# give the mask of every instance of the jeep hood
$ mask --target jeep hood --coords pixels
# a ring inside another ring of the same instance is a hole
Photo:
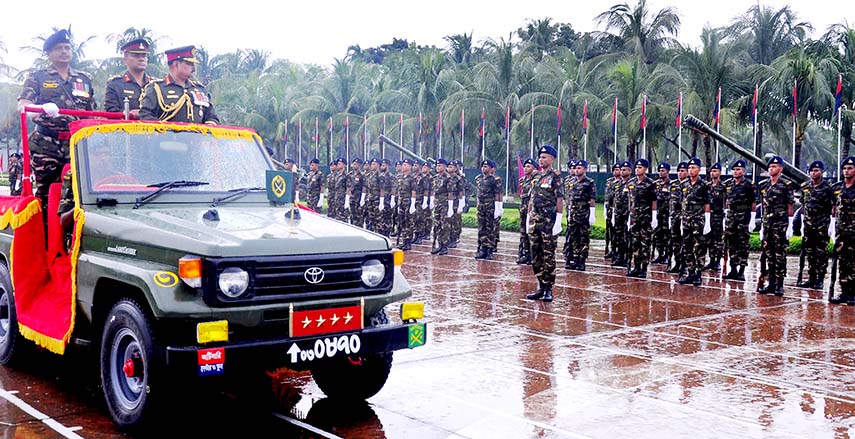
[[[390,249],[390,242],[384,237],[303,209],[299,211],[299,219],[291,220],[291,208],[233,204],[212,209],[206,206],[148,206],[138,209],[121,208],[105,210],[93,209],[86,212],[85,233],[106,238],[107,245],[125,245],[137,243],[142,246],[152,246],[204,256],[263,256],[301,254],[317,254],[366,251],[381,251]],[[215,210],[220,220],[204,219],[209,210]]]

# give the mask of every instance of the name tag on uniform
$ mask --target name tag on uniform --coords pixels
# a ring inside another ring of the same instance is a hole
[[[47,82],[42,83],[42,88],[47,89],[55,89],[59,87],[59,84],[55,82],[51,81],[47,81]]]
[[[134,90],[123,90],[123,93],[127,94],[132,95],[134,94]]]
[[[207,95],[203,93],[198,90],[194,90],[191,92],[193,99],[193,104],[206,107],[210,105]]]

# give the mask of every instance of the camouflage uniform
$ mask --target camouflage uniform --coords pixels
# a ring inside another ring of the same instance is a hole
[[[781,178],[773,185],[770,179],[764,180],[760,185],[762,208],[762,224],[763,230],[762,251],[765,256],[769,278],[769,287],[778,287],[774,289],[767,289],[762,292],[768,293],[773,291],[777,294],[783,294],[783,290],[780,288],[787,273],[786,262],[786,250],[789,243],[785,233],[788,226],[788,207],[794,203],[794,185],[789,181]]]
[[[430,204],[430,199],[434,190],[433,176],[422,174],[418,182],[416,209],[416,234],[422,239],[429,239],[431,235],[431,231],[433,227]],[[426,208],[422,208],[426,199],[428,203]]]
[[[331,171],[327,178],[327,194],[328,212],[327,214],[329,218],[334,218],[334,219],[338,217],[338,212],[339,207],[337,203],[337,199],[335,189],[337,182],[339,178],[339,172],[336,170],[331,170]]]
[[[606,234],[611,247],[605,257],[608,258],[612,257],[614,250],[614,235],[613,224],[612,226],[611,221],[614,205],[614,187],[619,178],[611,177],[606,180],[604,192],[606,223]]]
[[[563,248],[563,254],[567,262],[575,260],[575,256],[572,252],[571,235],[569,226],[570,212],[572,208],[573,200],[571,193],[573,186],[577,180],[577,178],[574,174],[575,160],[571,160],[571,163],[567,163],[570,170],[570,174],[563,177],[562,183],[564,188],[564,192],[566,197],[565,202],[565,209],[564,216],[568,221],[568,226],[565,231],[565,240]]]
[[[391,205],[391,198],[396,195],[395,177],[386,170],[385,172],[381,171],[378,176],[378,184],[384,204],[384,210],[380,212],[378,204],[379,221],[376,232],[388,237],[391,236],[393,225],[393,219],[395,212]]]
[[[34,120],[37,127],[29,136],[29,145],[32,169],[35,179],[35,195],[41,198],[45,207],[50,184],[60,181],[63,166],[69,162],[69,123],[78,118],[66,115],[51,117],[40,113]],[[61,109],[95,110],[94,91],[88,76],[82,72],[69,68],[67,79],[63,79],[58,71],[52,66],[45,69],[35,71],[26,79],[18,99],[30,100],[37,105],[52,103]]]
[[[455,209],[451,224],[451,238],[452,245],[448,246],[451,247],[456,246],[459,241],[460,235],[462,232],[462,214],[457,213],[461,203],[460,199],[463,199],[463,203],[466,203],[466,188],[467,182],[464,174],[459,170],[456,175],[452,174],[450,178],[452,186],[456,187],[458,196],[454,204]]]
[[[565,184],[567,202],[569,206],[567,219],[568,229],[567,234],[569,238],[570,246],[568,252],[574,261],[572,268],[578,270],[585,270],[584,265],[589,253],[590,233],[590,225],[589,218],[591,201],[595,199],[596,191],[596,184],[592,178],[586,176],[580,180],[577,176],[568,188]]]
[[[349,222],[350,210],[345,207],[345,200],[347,193],[348,176],[343,169],[342,171],[338,172],[335,182],[334,188],[334,195],[330,198],[335,200],[336,208],[336,214],[335,219],[345,222]]]
[[[152,77],[144,73],[142,86],[136,82],[130,72],[126,71],[124,74],[111,78],[107,83],[105,91],[104,104],[104,110],[111,112],[124,112],[124,99],[128,97],[128,106],[129,110],[136,110],[140,108],[140,97],[143,89],[148,83],[152,81]]]
[[[322,172],[320,170],[316,171],[310,171],[307,176],[307,199],[309,208],[313,209],[320,213],[322,212],[323,207],[317,207],[317,205],[320,200],[321,192],[323,194],[326,178]]]
[[[668,264],[671,256],[671,252],[670,231],[669,227],[671,188],[672,180],[659,178],[655,180],[655,188],[657,207],[657,226],[653,233],[653,245],[659,256],[655,262]]]
[[[711,223],[711,231],[704,236],[705,249],[709,256],[709,264],[704,268],[709,269],[720,269],[720,264],[723,254],[723,237],[724,215],[725,202],[727,194],[725,185],[720,180],[716,185],[710,180],[710,201]]]
[[[533,176],[533,182],[531,186],[529,220],[531,227],[529,231],[532,256],[532,268],[540,283],[551,290],[555,280],[555,254],[557,246],[557,236],[553,236],[552,232],[555,222],[558,199],[564,199],[564,191],[560,172],[553,169],[537,171]]]
[[[724,233],[724,237],[731,266],[738,267],[741,273],[747,264],[749,249],[749,241],[750,237],[748,227],[753,206],[755,202],[755,188],[749,179],[743,177],[741,182],[736,182],[735,178],[728,181],[725,185],[727,197],[728,213]]]
[[[635,267],[627,274],[641,276],[642,272],[646,276],[647,265],[650,259],[651,244],[653,231],[652,226],[652,206],[656,199],[656,193],[655,182],[649,177],[645,175],[643,179],[639,181],[637,177],[630,178],[628,184],[632,222],[630,232],[632,239],[632,254],[628,268]]]
[[[628,180],[618,179],[613,187],[614,197],[613,217],[614,221],[613,228],[612,243],[615,254],[612,265],[617,266],[628,266],[630,257],[627,224],[630,210]]]
[[[832,298],[831,303],[840,303],[846,301],[850,304],[855,304],[855,255],[855,184],[847,187],[844,180],[833,185],[833,192],[837,218],[836,223],[834,243],[834,253],[837,260],[838,276],[841,294]]]
[[[690,177],[687,177],[681,186],[682,217],[682,227],[683,259],[689,275],[696,277],[695,284],[700,284],[700,271],[703,266],[704,249],[703,244],[703,233],[705,218],[705,208],[710,202],[710,188],[709,183],[700,178],[693,184]]]
[[[531,263],[531,255],[529,235],[526,231],[527,220],[528,216],[528,204],[530,199],[531,187],[534,181],[535,171],[530,175],[519,178],[519,192],[521,200],[519,209],[520,223],[520,236],[518,253],[519,257],[518,263]]]
[[[23,172],[23,168],[22,164],[19,160],[18,162],[11,166],[9,172],[10,194],[14,196],[20,195],[22,190],[23,182],[18,183],[19,179],[22,179]]]
[[[448,209],[448,201],[456,195],[452,190],[449,173],[443,172],[438,174],[433,178],[435,198],[434,219],[434,241],[437,245],[435,253],[446,254],[450,236],[450,218],[447,217]]]
[[[403,245],[402,249],[408,248],[412,240],[414,233],[414,215],[409,212],[411,201],[416,188],[414,177],[411,175],[405,175],[401,172],[397,188],[398,202],[397,207],[398,211],[398,240],[403,241]]]
[[[184,86],[177,84],[171,76],[167,75],[166,79],[150,81],[143,89],[140,99],[140,111],[139,116],[141,120],[154,120],[191,123],[204,123],[211,122],[219,124],[219,120],[208,92],[201,83],[188,79]]]
[[[361,170],[352,170],[347,173],[345,181],[345,194],[350,196],[349,199],[349,211],[345,214],[345,218],[349,217],[350,223],[359,227],[363,227],[364,223],[363,209],[360,205],[361,197],[363,189],[363,182],[364,176]]]
[[[480,248],[487,252],[492,253],[497,249],[498,237],[496,224],[500,220],[494,217],[496,196],[501,194],[502,188],[501,178],[491,175],[485,175],[483,174],[476,177],[475,184],[478,189],[477,197],[478,243]]]
[[[379,225],[381,221],[379,208],[380,194],[380,172],[379,169],[376,171],[370,170],[365,173],[363,181],[363,191],[366,195],[365,205],[363,209],[365,221],[365,227],[369,230],[375,232],[379,232]],[[386,207],[384,202],[384,212]]]
[[[802,197],[804,232],[802,236],[802,248],[805,253],[805,258],[809,267],[809,282],[813,284],[822,283],[826,275],[828,260],[828,254],[827,247],[829,243],[828,230],[832,208],[833,196],[831,185],[823,180],[819,185],[814,186],[809,180],[801,185]]]
[[[684,243],[682,239],[682,198],[683,196],[682,185],[686,180],[673,179],[670,185],[670,196],[668,204],[669,208],[670,237],[671,247],[669,251],[669,255],[673,255],[674,261],[673,267],[668,271],[672,273],[681,273],[685,267],[685,260],[683,252]]]

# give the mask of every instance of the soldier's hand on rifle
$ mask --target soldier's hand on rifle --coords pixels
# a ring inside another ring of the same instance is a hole
[[[503,213],[503,210],[502,201],[495,201],[494,204],[494,218],[497,219],[501,217]]]
[[[596,220],[595,216],[596,208],[594,207],[590,207],[589,220],[589,225],[593,225],[594,224]]]
[[[651,227],[655,230],[658,226],[657,210],[652,210],[652,216]]]
[[[828,235],[831,239],[835,237],[836,223],[836,218],[832,217],[830,221],[829,227],[828,230]]]
[[[349,210],[350,208],[350,196],[348,193],[345,197],[344,205],[345,209]]]
[[[794,218],[789,216],[788,221],[788,225],[785,234],[786,239],[789,240],[793,235],[793,226]]]
[[[379,201],[379,204],[378,209],[380,212],[384,211],[385,207],[385,201],[383,197],[381,197]]]
[[[563,214],[561,213],[556,213],[555,221],[552,230],[552,236],[556,236],[559,235],[562,229],[562,224]]]
[[[711,223],[710,221],[711,215],[709,212],[705,212],[704,215],[704,223],[703,232],[701,232],[705,235],[711,232]]]

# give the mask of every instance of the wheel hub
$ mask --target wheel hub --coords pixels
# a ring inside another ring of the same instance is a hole
[[[124,373],[127,378],[140,378],[143,374],[143,368],[142,359],[139,353],[134,353],[131,358],[128,358],[123,365],[122,369]]]

